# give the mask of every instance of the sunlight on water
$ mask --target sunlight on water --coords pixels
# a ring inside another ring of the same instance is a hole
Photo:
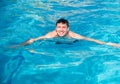
[[[114,61],[112,62],[107,62],[103,63],[105,64],[105,71],[102,73],[98,75],[98,82],[106,84],[107,82],[110,83],[111,83],[112,80],[113,84],[115,82],[117,84],[117,82],[120,80],[118,79],[119,75],[120,71],[119,73],[120,70],[119,65],[120,63],[116,62],[118,61]],[[114,69],[113,67],[114,65]],[[110,80],[111,80],[111,81],[110,82]]]

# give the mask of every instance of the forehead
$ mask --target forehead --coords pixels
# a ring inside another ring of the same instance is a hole
[[[68,24],[64,23],[60,22],[62,23],[57,23],[56,27],[57,26],[68,26],[66,25]]]

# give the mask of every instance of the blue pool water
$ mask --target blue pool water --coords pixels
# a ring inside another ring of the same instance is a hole
[[[70,29],[75,32],[79,34],[83,35],[87,37],[93,38],[107,42],[111,42],[120,43],[120,1],[118,0],[61,0],[1,0],[0,5],[0,45],[0,84],[120,84],[120,48],[116,48],[109,46],[105,45],[101,45],[94,43],[86,41],[81,40],[81,41],[70,44],[62,43],[64,44],[55,44],[55,41],[53,40],[38,41],[28,46],[22,47],[15,49],[10,48],[10,46],[22,43],[29,39],[44,35],[55,28],[55,22],[60,18],[64,18],[69,20],[70,24]]]

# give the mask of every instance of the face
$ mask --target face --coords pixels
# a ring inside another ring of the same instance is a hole
[[[64,36],[68,33],[69,29],[67,25],[68,24],[58,23],[57,23],[56,27],[56,31],[58,35],[62,37],[63,36]]]

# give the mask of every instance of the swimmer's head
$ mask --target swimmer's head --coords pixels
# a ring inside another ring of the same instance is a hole
[[[69,22],[67,20],[63,19],[59,19],[56,23],[56,31],[58,35],[62,37],[63,36],[67,35],[67,34],[69,30]]]
[[[68,20],[62,18],[60,19],[56,22],[56,27],[58,23],[66,24],[67,26],[68,27],[69,27],[69,23]]]

